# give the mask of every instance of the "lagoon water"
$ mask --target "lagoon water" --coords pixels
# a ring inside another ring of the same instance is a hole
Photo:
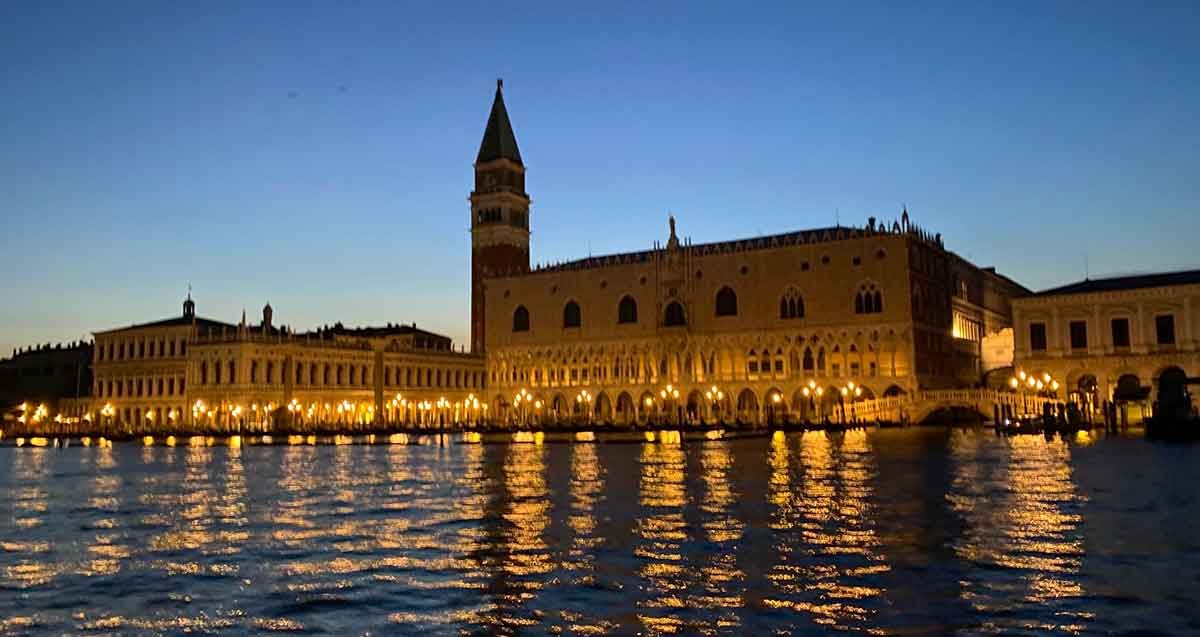
[[[143,447],[0,448],[0,635],[412,634],[687,634],[756,635],[873,631],[888,634],[1079,633],[1197,634],[1200,626],[1200,447],[1083,434],[1053,441],[1039,436],[1000,437],[986,430],[911,429],[797,434],[679,443],[480,444],[339,446]]]

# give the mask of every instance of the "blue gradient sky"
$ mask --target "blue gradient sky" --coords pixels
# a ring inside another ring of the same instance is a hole
[[[506,99],[529,172],[535,262],[641,248],[665,237],[668,211],[677,215],[681,234],[708,241],[879,217],[894,217],[906,202],[915,221],[943,234],[949,248],[1037,289],[1083,277],[1085,252],[1095,274],[1195,266],[1200,227],[1200,3],[907,3],[759,6],[639,3],[584,10],[566,3],[419,3],[49,2],[0,2],[0,201],[4,242],[0,257],[0,356],[19,345],[78,338],[94,330],[176,315],[190,280],[201,315],[232,321],[271,300],[279,322],[305,329],[339,320],[349,324],[414,322],[465,342],[468,330],[468,203],[472,166],[498,75],[505,78]]]

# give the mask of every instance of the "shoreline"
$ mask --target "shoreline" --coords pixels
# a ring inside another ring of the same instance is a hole
[[[106,432],[102,431],[62,433],[38,432],[3,432],[0,447],[29,446],[32,439],[45,443],[32,446],[58,446],[64,441],[70,446],[86,446],[91,442],[103,440],[109,443],[137,442],[147,446],[186,446],[192,440],[225,441],[236,438],[243,444],[259,445],[316,444],[404,444],[398,440],[449,437],[468,442],[478,442],[485,438],[498,442],[504,439],[511,441],[526,437],[558,442],[586,442],[599,437],[616,441],[626,437],[631,442],[653,441],[661,433],[673,434],[682,439],[714,439],[764,437],[777,432],[829,431],[838,432],[860,429],[899,428],[899,425],[873,423],[829,424],[812,423],[768,427],[740,426],[736,424],[712,424],[689,426],[648,424],[626,427],[599,425],[591,427],[485,427],[400,428],[392,427],[354,429],[335,428],[315,430],[290,430],[225,432],[181,430],[148,432]]]
[[[747,427],[712,425],[691,427],[661,426],[570,428],[484,428],[398,429],[348,430],[249,432],[195,432],[191,431],[157,432],[153,434],[65,434],[15,435],[5,431],[0,447],[31,447],[60,448],[96,446],[110,446],[114,443],[161,447],[378,445],[475,444],[532,443],[633,443],[656,442],[674,443],[768,437],[778,433],[797,433],[814,432],[841,433],[858,430],[955,428],[960,429],[994,429],[987,423],[938,424],[901,426],[887,423],[853,423],[848,425],[834,424],[791,425],[768,427]]]

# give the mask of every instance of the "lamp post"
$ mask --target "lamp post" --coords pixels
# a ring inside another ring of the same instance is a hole
[[[1019,395],[1023,413],[1028,413],[1030,406],[1030,399],[1034,397],[1057,397],[1057,392],[1060,386],[1059,382],[1047,372],[1038,377],[1023,370],[1018,370],[1017,374],[1009,379],[1009,387]]]
[[[680,422],[682,421],[681,415],[677,415],[679,393],[678,389],[673,387],[673,385],[669,384],[663,389],[659,393],[663,406],[665,424],[670,424],[670,417],[675,415]]]
[[[650,424],[652,420],[652,413],[650,413],[653,408],[654,404],[654,399],[650,396],[646,396],[644,403],[647,414],[646,420],[647,424]]]
[[[775,392],[770,395],[771,407],[771,411],[768,420],[768,426],[774,426],[778,409],[782,402],[782,398],[779,392]]]
[[[524,426],[526,418],[525,417],[528,404],[531,402],[532,396],[524,387],[514,397],[514,412],[513,416],[515,421],[518,426]]]
[[[591,405],[593,398],[589,391],[583,388],[576,397],[576,401],[581,410],[585,412],[585,422],[590,425],[592,413],[591,410]]]
[[[725,397],[724,392],[720,390],[714,385],[705,391],[705,397],[709,402],[710,412],[710,416],[714,422],[719,422],[721,417],[720,412],[721,404]]]

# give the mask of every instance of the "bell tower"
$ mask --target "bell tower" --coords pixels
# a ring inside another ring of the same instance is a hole
[[[478,154],[474,164],[475,182],[470,196],[472,248],[471,352],[481,355],[484,351],[485,331],[484,287],[486,278],[529,272],[529,217],[530,199],[525,190],[525,170],[503,99],[502,80],[497,80],[496,93]]]

